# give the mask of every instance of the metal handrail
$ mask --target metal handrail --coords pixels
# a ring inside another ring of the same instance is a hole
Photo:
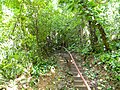
[[[88,90],[92,90],[91,89],[87,82],[80,71],[72,55],[65,47],[63,48],[67,51],[71,58],[73,63],[76,68],[78,72],[78,73],[82,79]]]

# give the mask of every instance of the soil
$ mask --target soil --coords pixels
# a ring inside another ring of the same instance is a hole
[[[72,76],[69,71],[68,65],[62,57],[58,56],[57,59],[58,57],[57,67],[55,67],[54,72],[54,73],[50,71],[50,72],[45,75],[41,75],[39,79],[38,87],[39,89],[37,90],[60,90],[67,89],[68,90],[73,87],[73,80]]]

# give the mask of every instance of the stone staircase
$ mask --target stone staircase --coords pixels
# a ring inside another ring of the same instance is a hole
[[[70,54],[63,53],[61,55],[63,59],[67,62],[70,72],[72,73],[74,82],[73,81],[75,90],[88,90],[85,84],[84,83],[84,82],[78,73],[78,72],[74,64],[70,62],[72,61],[70,61],[71,59],[69,55]],[[84,73],[85,69],[84,71],[83,69],[80,65],[78,61],[75,61],[80,71],[85,79],[89,85],[91,89],[92,90],[97,90],[99,89],[95,89],[92,85],[91,87],[90,82],[87,77]]]
[[[74,88],[77,90],[88,90],[82,79],[78,73],[78,72],[75,66],[73,65],[75,64],[71,64],[70,67],[70,71],[72,72],[74,81]],[[84,71],[80,65],[78,63],[77,65],[78,67],[83,76],[87,82],[89,84],[90,82],[84,73]],[[95,90],[92,86],[88,85],[90,86],[91,90]]]

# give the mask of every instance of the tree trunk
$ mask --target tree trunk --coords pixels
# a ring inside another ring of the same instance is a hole
[[[89,22],[89,26],[90,36],[91,46],[94,52],[96,49],[96,47],[98,40],[96,33],[95,27],[95,23],[92,21],[87,21]]]
[[[109,45],[109,43],[107,41],[106,34],[103,28],[100,24],[97,24],[97,26],[99,30],[102,37],[103,45],[104,43],[106,51],[109,51],[110,50]]]
[[[38,22],[36,18],[34,25],[35,25],[35,33],[36,31],[35,35],[36,33],[36,38],[37,50],[38,56],[40,56],[40,53],[39,46],[40,48],[39,43],[39,33]]]
[[[78,36],[79,34],[80,41],[80,45],[83,46],[83,28],[80,26],[78,33],[79,32]]]

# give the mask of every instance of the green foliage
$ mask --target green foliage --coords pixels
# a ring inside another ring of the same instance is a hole
[[[54,58],[55,57],[49,57],[51,58],[45,59],[37,60],[36,64],[33,64],[33,66],[31,74],[35,77],[39,77],[41,75],[39,74],[44,74],[50,71],[51,66],[55,66],[56,62]]]
[[[38,78],[40,74],[44,74],[48,72],[51,66],[54,66],[56,62],[52,55],[55,52],[59,50],[63,51],[63,47],[67,48],[71,51],[78,52],[83,55],[89,55],[93,54],[98,55],[99,62],[95,61],[98,65],[105,65],[104,69],[110,74],[112,74],[112,77],[108,79],[116,80],[120,81],[120,75],[119,77],[120,67],[120,41],[119,43],[120,38],[120,34],[119,29],[120,29],[119,20],[120,22],[119,13],[119,1],[115,0],[110,0],[112,1],[106,0],[106,2],[99,0],[57,0],[60,2],[52,2],[55,0],[0,0],[0,22],[1,20],[0,27],[0,84],[6,83],[4,81],[9,81],[10,79],[14,79],[25,73],[26,69],[33,78]],[[112,52],[104,52],[104,45],[101,39],[102,36],[99,31],[97,27],[98,22],[104,29],[106,36],[110,45]],[[91,26],[95,29],[94,31],[98,39],[94,54],[93,52],[90,39],[90,32],[88,22],[91,21],[95,24]],[[28,69],[28,67],[31,68],[32,69]]]
[[[120,70],[120,52],[118,49],[118,51],[111,53],[103,53],[99,56],[100,62],[99,60],[98,64],[104,67],[102,69],[106,71],[108,74],[107,78],[106,76],[107,81],[111,81],[111,80],[117,84],[111,85],[113,87],[118,87],[119,85],[119,83],[118,83],[120,80],[120,74],[119,76]]]
[[[4,79],[9,80],[10,79],[14,79],[22,73],[23,73],[24,69],[24,67],[20,64],[19,64],[12,62],[11,63],[9,62],[8,64],[7,60],[5,63],[5,59],[3,63],[2,61],[2,64],[0,66],[1,70],[0,73]],[[1,79],[1,81],[2,81],[2,80]],[[0,83],[1,83],[1,82],[0,81]]]
[[[100,57],[100,59],[103,65],[104,63],[107,67],[104,69],[108,70],[119,73],[120,69],[119,70],[120,65],[119,60],[120,56],[120,52],[115,52],[117,53],[103,53]]]

